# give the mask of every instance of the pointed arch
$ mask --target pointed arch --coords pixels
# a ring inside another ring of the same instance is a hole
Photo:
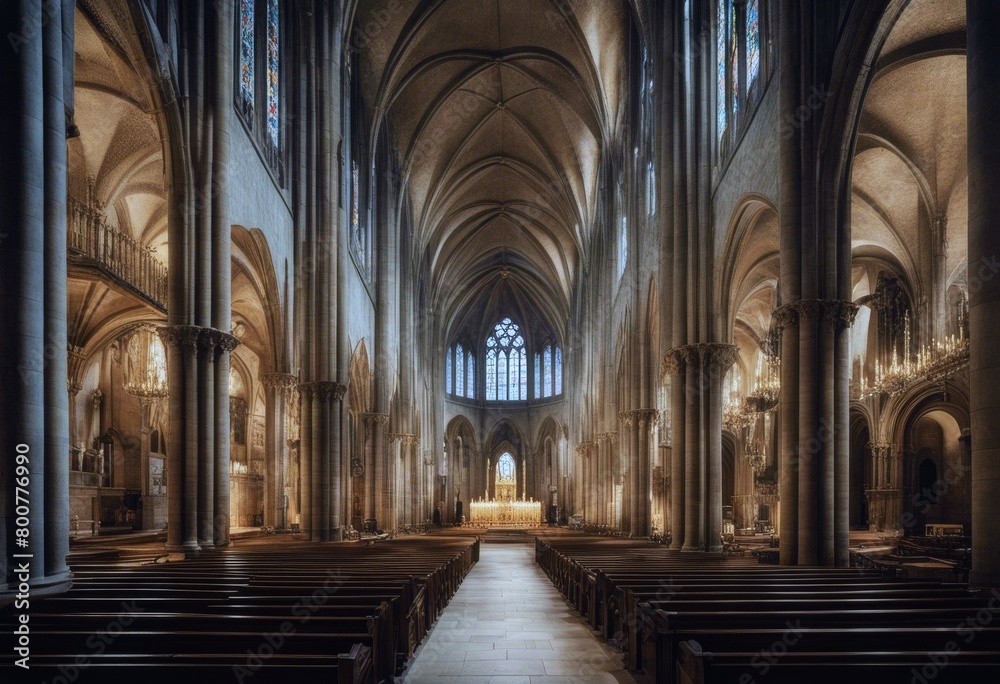
[[[361,339],[357,344],[352,354],[349,365],[348,404],[348,411],[356,416],[371,411],[372,381],[372,374],[365,340]]]

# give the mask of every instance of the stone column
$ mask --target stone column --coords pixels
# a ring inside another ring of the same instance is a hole
[[[0,236],[0,312],[5,328],[0,338],[0,447],[2,451],[0,507],[0,599],[17,592],[17,578],[7,573],[25,560],[11,557],[16,553],[29,553],[32,591],[35,595],[67,590],[71,580],[65,561],[69,537],[68,478],[69,471],[66,302],[66,135],[72,115],[72,88],[64,88],[66,78],[72,79],[72,51],[64,62],[63,29],[72,32],[74,5],[65,3],[43,3],[38,0],[16,0],[0,6],[0,28],[7,41],[0,55],[0,82],[9,98],[1,117],[5,133],[0,141],[0,181],[5,189],[0,205],[3,221]],[[28,477],[28,537],[16,537],[17,507],[16,478]],[[29,540],[23,547],[14,538]]]
[[[344,424],[346,413],[343,402],[347,389],[347,385],[340,383],[333,383],[332,387],[330,411],[330,426],[331,458],[329,491],[330,497],[330,541],[339,541],[343,540],[343,524],[342,517],[344,509],[343,484],[344,458],[343,452]]]
[[[287,474],[287,459],[285,425],[285,413],[289,390],[294,386],[297,380],[295,376],[287,373],[267,373],[260,377],[265,390],[265,435],[265,513],[264,524],[279,529],[286,529],[288,525],[285,515],[284,496]]]
[[[214,533],[215,497],[215,441],[216,435],[215,396],[216,392],[215,381],[216,340],[207,330],[203,330],[198,339],[197,379],[198,403],[200,409],[197,414],[198,456],[198,542],[200,547],[204,549],[213,547],[215,543]],[[224,416],[220,416],[222,422],[227,424],[228,411]],[[228,396],[228,376],[224,387]],[[228,441],[228,429],[224,438]]]
[[[848,561],[848,522],[846,514],[849,495],[847,425],[846,331],[852,324],[858,308],[853,303],[835,300],[800,300],[782,306],[773,315],[783,333],[782,354],[782,382],[780,411],[782,426],[779,459],[779,486],[781,505],[781,559],[783,564],[845,566]]]
[[[388,456],[387,428],[390,416],[386,413],[369,413],[368,417],[371,423],[372,437],[373,464],[374,468],[371,475],[374,487],[374,496],[371,504],[371,508],[379,526],[384,530],[388,520],[388,497],[389,493],[387,480],[388,472],[387,464]],[[437,480],[435,476],[434,489],[435,500],[431,503],[436,505],[439,493],[437,489]]]
[[[639,409],[634,412],[638,428],[635,435],[636,443],[636,458],[632,465],[638,471],[636,476],[637,488],[633,495],[633,517],[631,531],[633,536],[641,537],[650,535],[651,508],[650,495],[650,480],[652,467],[651,460],[653,456],[653,431],[656,427],[659,413],[657,409]]]
[[[664,361],[680,381],[683,376],[685,383],[681,393],[683,400],[683,423],[674,426],[674,443],[671,478],[673,485],[672,496],[671,547],[689,551],[721,549],[721,476],[722,384],[726,371],[735,360],[737,349],[732,345],[713,343],[679,346],[667,352]],[[685,445],[683,453],[678,453],[676,445],[680,439]]]
[[[314,483],[313,472],[313,420],[312,409],[315,387],[314,383],[299,383],[300,411],[300,528],[304,534],[306,539],[313,539],[313,487]]]
[[[996,76],[1000,63],[1000,46],[995,39],[1000,26],[1000,4],[986,0],[967,0],[969,203],[968,253],[970,348],[970,402],[972,458],[972,568],[969,581],[975,585],[998,587],[1000,582],[1000,489],[1000,397],[996,390],[1000,383],[1000,262],[1000,194],[996,190],[1000,176],[1000,84]]]

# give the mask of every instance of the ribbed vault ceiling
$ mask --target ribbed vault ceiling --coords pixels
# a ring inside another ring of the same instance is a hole
[[[360,3],[354,26],[380,28],[367,32],[359,62],[362,91],[371,116],[372,140],[388,125],[402,157],[402,169],[412,208],[418,257],[431,265],[433,301],[453,321],[490,299],[505,268],[504,285],[551,322],[565,319],[578,266],[587,249],[588,233],[595,214],[602,151],[617,125],[623,83],[627,17],[624,2],[579,0],[382,0]]]

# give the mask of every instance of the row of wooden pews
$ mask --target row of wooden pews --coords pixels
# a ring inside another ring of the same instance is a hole
[[[322,545],[271,538],[241,541],[233,547],[177,562],[125,568],[100,562],[73,564],[74,586],[67,594],[30,602],[31,681],[99,682],[109,684],[192,676],[188,681],[278,682],[356,684],[394,681],[479,556],[479,539],[414,536],[370,546],[354,543]],[[12,605],[0,608],[7,634],[12,636]],[[14,659],[4,659],[2,669],[10,674]]]
[[[536,537],[536,560],[555,585],[605,639],[621,648],[627,665],[639,681],[654,683],[725,684],[825,682],[1000,682],[1000,591],[972,591],[966,586],[930,581],[888,580],[872,569],[760,566],[748,558],[727,558],[720,554],[684,554],[648,542],[578,536]]]

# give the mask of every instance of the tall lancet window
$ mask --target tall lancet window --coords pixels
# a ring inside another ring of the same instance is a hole
[[[267,132],[275,148],[280,147],[279,134],[279,92],[280,64],[279,25],[280,17],[278,0],[267,0]]]
[[[746,19],[747,79],[748,90],[754,83],[759,73],[760,67],[760,47],[759,0],[748,0],[746,7]]]
[[[487,364],[486,389],[486,400],[491,401],[522,401],[527,399],[527,357],[524,338],[518,325],[508,316],[495,325],[493,330],[486,342],[486,360]]]
[[[254,0],[240,0],[239,81],[239,88],[238,105],[245,119],[252,123],[254,103],[255,59],[255,23]]]
[[[446,358],[446,389],[447,393],[456,397],[474,399],[475,395],[475,358],[471,349],[459,342],[449,348]]]
[[[766,0],[747,0],[741,4],[731,0],[716,0],[715,22],[716,26],[717,129],[721,158],[732,148],[732,143],[738,133],[737,129],[747,121],[747,115],[761,96],[764,72],[772,67],[774,61],[767,50],[766,35],[768,6]]]
[[[280,185],[284,185],[284,136],[281,112],[281,77],[282,71],[281,0],[238,0],[237,25],[237,71],[235,101],[241,119],[249,130]]]
[[[561,350],[556,343],[550,341],[545,344],[541,353],[536,356],[536,392],[535,397],[539,399],[562,395],[562,357]]]
[[[727,68],[726,56],[728,52],[727,47],[729,40],[729,25],[728,21],[729,11],[732,5],[731,0],[717,0],[717,27],[716,31],[717,43],[717,112],[718,135],[721,138],[727,128],[729,120],[728,113],[728,76],[729,72]]]

